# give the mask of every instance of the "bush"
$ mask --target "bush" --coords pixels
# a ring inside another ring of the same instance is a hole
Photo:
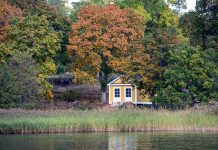
[[[36,78],[37,74],[36,65],[32,58],[30,54],[26,52],[15,52],[11,58],[9,59],[7,63],[1,64],[0,65],[0,107],[8,106],[9,108],[11,104],[18,103],[28,102],[33,100],[37,98],[38,94],[38,85],[36,82]]]
[[[74,101],[77,96],[78,96],[78,92],[74,90],[72,90],[68,92],[64,94],[63,93],[62,99],[65,101],[69,101],[67,102],[71,101]]]

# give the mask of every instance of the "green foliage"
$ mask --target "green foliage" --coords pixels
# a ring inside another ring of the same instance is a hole
[[[35,1],[29,0],[10,0],[10,3],[22,9],[27,15],[32,16],[45,16],[47,20],[46,22],[48,23],[50,28],[51,28],[56,32],[62,34],[59,44],[57,46],[61,45],[60,46],[59,50],[60,49],[55,55],[55,56],[54,60],[57,65],[62,67],[64,72],[69,71],[69,67],[63,67],[73,62],[67,57],[66,52],[66,47],[68,44],[68,35],[70,31],[70,20],[68,16],[68,12],[69,12],[68,8],[66,8],[64,4],[65,4],[66,0],[47,0],[49,1],[43,0],[33,0]]]
[[[11,101],[15,103],[19,100],[27,100],[26,96],[22,97],[14,94],[18,91],[15,87],[19,87],[18,83],[13,74],[17,71],[12,62],[15,61],[22,62],[21,58],[27,58],[28,63],[33,69],[33,78],[37,77],[37,82],[41,85],[39,91],[45,94],[49,97],[52,97],[51,86],[46,80],[47,76],[57,73],[63,73],[70,70],[70,64],[75,65],[78,55],[71,54],[71,58],[67,57],[66,51],[68,43],[71,22],[74,25],[79,21],[77,17],[80,9],[91,3],[95,3],[101,8],[113,2],[122,9],[128,10],[128,17],[134,18],[133,14],[144,17],[145,29],[143,25],[144,35],[144,47],[133,48],[130,57],[125,54],[123,63],[120,59],[114,65],[121,64],[119,70],[115,70],[103,63],[99,66],[104,71],[98,75],[102,79],[107,78],[108,74],[112,72],[116,72],[123,73],[130,76],[141,76],[140,82],[135,78],[136,83],[149,94],[156,101],[167,107],[183,107],[198,101],[206,101],[217,97],[216,93],[218,86],[215,69],[218,61],[218,55],[217,51],[218,47],[218,37],[217,32],[218,21],[217,14],[218,10],[217,1],[209,0],[197,0],[196,7],[196,11],[186,13],[179,18],[178,13],[187,6],[185,0],[151,0],[83,0],[78,3],[73,3],[74,8],[70,10],[65,6],[66,0],[4,0],[0,12],[5,12],[0,15],[0,33],[0,50],[1,84],[5,89],[0,87],[1,90],[7,90],[11,92],[7,92],[0,93],[1,104],[5,104]],[[189,41],[191,45],[207,51],[204,52],[191,46],[177,46],[185,40],[185,36]],[[94,43],[89,34],[95,33],[100,27],[96,27],[96,29],[87,34],[88,42]],[[106,62],[115,49],[109,48],[110,52],[103,54],[108,56],[103,59]],[[133,20],[130,27],[134,29],[143,24],[138,22],[135,25]],[[107,83],[102,80],[101,85],[104,92],[107,87]],[[77,37],[75,37],[70,40],[81,46],[81,40],[75,42]],[[81,60],[79,57],[78,62],[84,65],[88,59]],[[110,33],[117,34],[113,39],[120,36],[119,32],[110,31]],[[125,40],[118,38],[121,45],[125,46]],[[123,64],[130,62],[132,63],[125,69]],[[96,56],[91,59],[96,64],[98,60]],[[108,42],[103,42],[101,49],[102,50]],[[174,11],[169,7],[170,5],[174,6]],[[92,72],[95,68],[88,67]],[[84,28],[93,27],[92,24]],[[89,51],[90,46],[84,48]],[[139,52],[141,48],[143,48],[143,52]],[[79,77],[83,74],[77,73]],[[125,32],[124,27],[121,32]],[[105,36],[99,36],[99,39]],[[14,17],[19,17],[19,19],[13,18]],[[87,23],[86,20],[82,24]],[[75,32],[73,28],[71,32]],[[95,15],[91,14],[92,18]],[[158,96],[154,97],[155,93]],[[26,75],[21,74],[22,77]]]
[[[171,4],[172,4],[173,7],[175,7],[175,11],[178,13],[179,13],[183,10],[181,9],[186,9],[187,7],[186,8],[187,3],[186,5],[186,0],[168,0],[167,2]]]
[[[1,46],[2,51],[0,51],[4,53],[0,55],[1,56],[2,56],[0,59],[6,61],[12,56],[14,51],[26,52],[30,52],[29,53],[39,66],[38,68],[39,72],[38,76],[38,80],[37,80],[39,84],[43,85],[42,88],[41,92],[45,94],[51,89],[51,85],[48,84],[45,79],[49,75],[51,75],[55,73],[56,67],[52,59],[56,54],[56,53],[60,48],[60,40],[61,34],[58,33],[54,31],[50,28],[49,23],[46,18],[45,16],[28,16],[23,19],[19,20],[17,19],[13,20],[13,26],[11,26],[10,30],[9,30],[7,38],[8,38],[7,42],[2,45]],[[47,95],[50,97],[51,94]]]
[[[30,102],[36,99],[38,95],[38,91],[39,87],[36,81],[36,75],[38,74],[37,70],[37,66],[31,56],[28,52],[23,52],[15,51],[14,53],[13,51],[13,56],[9,59],[7,63],[1,64],[0,65],[0,107],[6,107],[11,105],[11,106],[16,103]]]
[[[67,3],[67,0],[47,0],[48,2],[49,3],[56,6],[64,8],[66,3]]]
[[[75,90],[70,90],[72,91],[68,91],[66,94],[65,92],[61,98],[62,99],[65,101],[74,101],[77,96],[78,96],[78,92]]]
[[[71,22],[75,22],[79,20],[78,19],[77,16],[80,9],[88,5],[89,3],[85,1],[80,1],[82,2],[76,2],[72,3],[73,9],[71,9],[70,16]]]
[[[140,0],[116,0],[114,1],[116,5],[120,6],[122,8],[132,8],[141,16],[143,16],[146,22],[151,19],[150,15],[146,10],[145,8],[144,10],[144,5],[142,1]]]
[[[177,108],[184,107],[188,105],[193,105],[197,102],[207,102],[212,99],[217,100],[217,92],[215,86],[215,79],[217,76],[217,67],[214,62],[208,59],[208,54],[202,51],[197,48],[192,47],[188,45],[184,45],[171,52],[169,61],[169,65],[163,74],[163,78],[159,85],[159,87],[157,91],[157,95],[153,99],[154,101],[159,103],[163,106],[169,108]]]
[[[206,0],[197,0],[196,7],[196,11],[189,12],[180,17],[180,26],[184,33],[184,35],[188,37],[190,41],[191,45],[196,46],[200,45],[203,50],[205,50],[211,48],[218,49],[218,27],[217,29],[218,23],[218,14],[217,16],[218,10],[218,5],[217,1],[210,0],[204,1]]]
[[[161,81],[162,73],[165,69],[168,63],[169,55],[169,51],[171,50],[179,43],[183,40],[181,36],[180,37],[180,32],[178,26],[178,17],[176,13],[170,9],[168,5],[162,0],[159,0],[155,1],[143,1],[144,7],[145,10],[149,13],[151,18],[146,24],[147,27],[145,31],[144,44],[145,50],[148,55],[149,53],[150,59],[150,63],[154,66],[151,68],[145,67],[144,70],[144,76],[150,80],[146,82],[141,82],[140,87],[146,90],[146,92],[151,95],[149,96],[154,96],[156,92],[156,89],[160,81]]]
[[[139,14],[137,15],[143,16],[145,20],[146,26],[144,41],[145,52],[148,56],[143,60],[139,60],[142,61],[137,63],[132,61],[135,67],[128,68],[129,71],[122,71],[126,74],[131,74],[132,76],[136,76],[140,75],[142,77],[140,80],[135,83],[139,83],[139,87],[146,90],[146,92],[152,96],[155,94],[155,90],[158,84],[161,79],[162,73],[167,65],[169,57],[169,51],[173,49],[176,45],[182,41],[183,39],[181,32],[178,27],[178,16],[173,10],[169,8],[169,5],[165,1],[161,0],[152,1],[136,0],[116,0],[113,2],[123,9],[126,8],[132,8]],[[101,1],[95,1],[91,1],[98,4],[102,4]],[[170,3],[176,3],[175,2]]]

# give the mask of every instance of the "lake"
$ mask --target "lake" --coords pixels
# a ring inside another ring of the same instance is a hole
[[[186,150],[190,149],[203,150],[218,150],[218,133],[211,133],[185,132],[187,133],[181,132],[136,132],[132,133],[116,132],[111,132],[105,133],[80,133],[46,134],[31,134],[9,135],[0,135],[0,150],[16,150],[20,149],[23,150],[27,149],[32,150],[55,150],[88,149],[92,150],[103,149],[115,149],[122,150],[130,149],[148,150],[152,149],[157,150],[174,150]]]

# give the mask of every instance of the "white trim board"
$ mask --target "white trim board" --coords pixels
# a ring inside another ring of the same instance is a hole
[[[119,86],[123,86],[127,85],[130,86],[134,86],[131,84],[111,84],[107,86],[109,86],[113,85],[116,86],[116,85]]]
[[[151,105],[153,103],[151,102],[132,102],[135,104],[146,104]]]

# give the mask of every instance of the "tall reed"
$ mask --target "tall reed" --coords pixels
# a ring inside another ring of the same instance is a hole
[[[142,110],[138,109],[130,110],[103,111],[99,110],[87,110],[83,111],[79,110],[53,110],[49,111],[35,110],[25,110],[19,109],[5,110],[1,109],[0,112],[0,133],[43,133],[66,132],[74,132],[91,131],[95,132],[100,131],[147,131],[170,130],[193,131],[218,131],[218,115],[211,112],[207,110],[182,110],[178,111],[156,110]]]

